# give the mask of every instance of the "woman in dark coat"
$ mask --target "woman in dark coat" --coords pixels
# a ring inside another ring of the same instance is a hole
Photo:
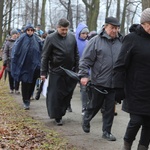
[[[125,99],[123,102],[123,110],[129,113],[130,114],[130,118],[124,138],[124,146],[122,150],[131,150],[131,147],[134,140],[140,128],[141,127],[142,127],[141,134],[138,147],[138,150],[148,150],[148,148],[150,141],[150,16],[150,8],[149,8],[145,10],[144,10],[141,16],[141,24],[135,24],[131,26],[130,31],[131,33],[126,36],[123,42],[121,52],[116,63],[115,72],[116,80],[116,84],[119,88],[120,87],[124,84],[125,95]]]
[[[40,77],[40,68],[41,56],[42,46],[42,42],[36,34],[34,34],[34,27],[30,24],[29,24],[25,27],[24,32],[16,42],[12,50],[12,62],[11,60],[12,74],[13,78],[17,81],[21,81],[22,83],[22,89],[21,87],[22,92],[22,96],[24,105],[24,109],[28,110],[30,106],[30,98],[33,92],[35,86],[36,80],[36,79]]]
[[[11,75],[11,66],[10,68],[11,60],[11,56],[12,48],[16,40],[19,36],[19,32],[15,29],[12,29],[10,33],[11,37],[7,39],[4,47],[3,56],[3,66],[6,66],[6,69],[8,73],[9,81],[10,92],[11,94],[15,92],[17,94],[21,93],[19,91],[19,82],[15,81],[14,80],[14,79]]]

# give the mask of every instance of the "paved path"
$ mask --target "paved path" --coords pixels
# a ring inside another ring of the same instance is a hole
[[[102,121],[101,112],[99,112],[91,122],[91,132],[89,133],[84,133],[81,126],[82,115],[81,114],[81,105],[79,87],[77,86],[74,92],[73,98],[71,102],[73,112],[69,113],[68,111],[66,114],[63,118],[63,121],[64,125],[62,126],[56,126],[54,120],[50,120],[47,114],[45,99],[42,95],[41,100],[34,100],[31,102],[31,106],[29,112],[30,115],[34,118],[39,120],[43,122],[51,129],[53,129],[62,134],[65,138],[69,139],[70,143],[77,146],[79,150],[121,150],[121,149],[123,142],[123,137],[129,118],[128,114],[126,113],[121,110],[121,105],[117,105],[117,108],[118,116],[115,116],[114,121],[114,123],[112,129],[112,133],[116,136],[117,140],[118,141],[112,142],[107,141],[103,139],[102,138]],[[137,150],[137,146],[139,138],[139,136],[137,136],[137,140],[134,142],[132,150]],[[21,96],[14,96],[17,101],[21,106],[22,108],[22,103]]]

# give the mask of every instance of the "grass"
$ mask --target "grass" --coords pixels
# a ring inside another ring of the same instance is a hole
[[[39,121],[35,120],[24,110],[16,103],[13,97],[9,94],[8,95],[9,90],[8,85],[8,81],[4,81],[3,77],[0,81],[0,125],[1,123],[0,130],[0,149],[7,150],[76,150],[76,148],[70,144],[69,144],[67,140],[65,139],[58,133],[54,131],[49,129],[43,124]],[[0,66],[2,66],[2,62],[0,62]]]

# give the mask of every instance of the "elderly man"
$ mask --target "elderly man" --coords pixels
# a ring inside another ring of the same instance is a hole
[[[48,113],[51,119],[55,119],[57,125],[62,125],[62,117],[65,115],[67,107],[69,106],[72,95],[77,82],[65,74],[65,72],[59,67],[61,66],[67,69],[75,71],[78,69],[78,61],[79,59],[77,45],[75,37],[73,33],[69,32],[68,33],[69,25],[69,21],[63,18],[59,20],[57,27],[57,31],[47,36],[47,37],[44,44],[42,56],[41,67],[41,79],[44,80],[47,76],[49,72],[49,83],[46,101]]]
[[[96,90],[95,89],[91,89],[92,95],[90,100],[87,105],[83,119],[82,127],[85,133],[91,132],[90,131],[90,122],[92,119],[97,113],[101,108],[104,100],[105,100],[105,111],[103,114],[103,129],[102,127],[103,133],[102,138],[106,139],[109,141],[114,141],[117,139],[111,133],[111,129],[113,122],[114,117],[115,97],[115,93],[113,81],[113,67],[120,51],[120,48],[122,44],[122,36],[118,33],[120,24],[118,20],[113,17],[109,17],[105,19],[105,25],[104,25],[102,30],[99,35],[96,36],[89,41],[87,46],[84,51],[83,56],[80,61],[79,68],[79,74],[81,78],[81,81],[80,81],[82,85],[87,85],[87,84],[89,80],[88,76],[89,74],[89,69],[91,70],[90,79],[91,77],[91,82],[96,88],[100,90],[104,90],[104,89],[108,91],[108,94],[105,95],[100,93]]]

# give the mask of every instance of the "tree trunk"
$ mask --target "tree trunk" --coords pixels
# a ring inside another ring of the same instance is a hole
[[[5,4],[6,6],[4,11],[3,9],[3,39],[2,43],[6,38],[7,34],[9,33],[8,28],[8,24],[9,10],[10,9],[9,6],[10,8],[9,2],[10,4],[9,0],[5,0],[4,6]],[[4,13],[5,11],[5,15]]]
[[[150,0],[142,0],[142,10],[147,9],[145,8],[150,8]]]
[[[45,30],[45,12],[46,0],[43,0],[42,2],[42,6],[41,19],[41,28],[44,32]]]
[[[4,6],[3,8],[4,2],[4,0],[0,0],[0,47],[2,47],[2,36],[3,32],[2,32],[3,18],[3,10]]]
[[[59,1],[64,7],[67,11],[67,18],[70,23],[70,28],[74,29],[73,28],[73,17],[72,13],[71,0],[68,0],[68,4],[65,0],[59,0]]]
[[[67,19],[69,20],[70,24],[70,28],[73,29],[73,18],[71,4],[71,0],[69,0],[68,4],[68,8]]]
[[[37,0],[36,3],[35,16],[34,25],[35,27],[38,23],[38,19],[39,7],[39,0]]]
[[[97,30],[97,23],[100,7],[99,9],[100,0],[92,0],[91,3],[88,3],[87,0],[82,0],[86,7],[87,9],[88,7],[88,12],[87,17],[88,15],[87,24],[90,31],[95,30]]]
[[[76,28],[79,23],[79,0],[77,0],[77,2],[76,7],[77,5],[76,10]]]
[[[107,0],[106,5],[106,13],[105,17],[108,17],[108,14],[111,6],[112,0]]]
[[[121,26],[121,30],[120,30],[122,35],[125,35],[125,29],[124,28],[126,15],[127,1],[129,0],[124,0],[124,4],[122,16]]]
[[[12,13],[12,8],[13,0],[10,0],[9,5],[9,11],[8,24],[8,31],[12,30],[11,29],[10,25],[11,26]]]
[[[116,16],[120,22],[120,0],[117,0],[117,7]]]

